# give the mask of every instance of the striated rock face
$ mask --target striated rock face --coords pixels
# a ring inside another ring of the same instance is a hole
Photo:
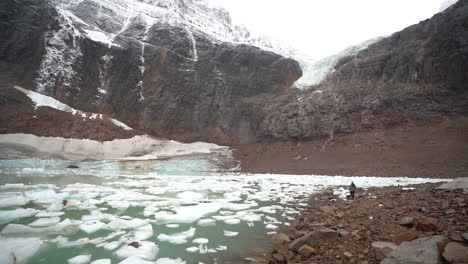
[[[442,116],[462,114],[468,114],[468,30],[468,1],[460,1],[453,6],[429,19],[407,28],[371,45],[355,55],[342,58],[335,67],[335,71],[319,84],[305,91],[293,91],[275,98],[266,106],[260,128],[262,136],[269,138],[284,139],[303,139],[352,133],[367,128],[386,127],[411,120],[436,118]]]
[[[164,1],[139,1],[135,0],[117,1],[103,1],[87,0],[78,2],[53,0],[48,1],[8,0],[0,3],[1,14],[0,23],[6,30],[1,32],[0,49],[0,85],[19,85],[53,97],[75,108],[90,112],[96,112],[114,116],[131,126],[153,135],[192,141],[201,140],[223,143],[256,140],[255,113],[256,96],[280,92],[291,86],[303,73],[296,61],[252,46],[223,41],[220,32],[231,30],[229,16],[221,10],[204,9],[195,2],[178,0]],[[197,21],[196,13],[211,15],[210,25],[204,25],[205,21]],[[244,31],[235,29],[230,39],[238,37]],[[208,32],[211,27],[217,32]]]
[[[319,84],[307,90],[288,88],[303,74],[297,61],[248,45],[238,44],[239,40],[247,38],[248,32],[232,25],[226,11],[208,7],[199,1],[179,0],[86,0],[82,1],[60,0],[37,1],[27,0],[6,0],[0,2],[0,85],[19,85],[53,97],[75,108],[89,112],[102,113],[116,118],[131,126],[148,134],[186,141],[200,140],[225,144],[272,140],[307,139],[352,133],[364,129],[390,126],[407,121],[468,113],[468,1],[461,1],[431,19],[409,27],[377,42],[354,55],[341,58],[335,67],[335,72]]]

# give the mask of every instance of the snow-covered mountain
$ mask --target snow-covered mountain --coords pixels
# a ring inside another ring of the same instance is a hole
[[[144,42],[148,37],[148,31],[154,24],[165,24],[184,28],[192,41],[192,56],[196,61],[197,53],[195,39],[192,34],[202,34],[217,42],[229,42],[235,44],[246,44],[258,47],[299,61],[304,71],[315,69],[310,65],[314,60],[303,54],[286,44],[265,36],[258,36],[251,34],[245,26],[232,23],[229,13],[224,8],[211,6],[204,0],[84,0],[80,1],[68,0],[51,0],[57,7],[62,16],[66,19],[66,23],[78,23],[84,31],[74,30],[74,34],[85,36],[93,40],[105,43],[109,45],[119,45],[115,43],[116,36],[122,36],[134,38]],[[303,78],[296,83],[298,87],[308,84],[308,78]],[[306,72],[304,76],[315,75],[311,72]],[[47,76],[37,81],[44,82]]]

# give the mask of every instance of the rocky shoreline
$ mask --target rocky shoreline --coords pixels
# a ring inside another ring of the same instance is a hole
[[[463,178],[460,182],[453,184],[447,189],[439,189],[440,184],[423,184],[406,187],[394,187],[358,189],[355,200],[339,200],[330,189],[310,197],[309,206],[289,227],[280,230],[271,237],[274,248],[268,251],[251,251],[252,258],[263,263],[281,264],[288,263],[356,263],[365,264],[382,263],[386,264],[407,263],[468,263],[468,192],[458,188],[466,188],[467,178]]]

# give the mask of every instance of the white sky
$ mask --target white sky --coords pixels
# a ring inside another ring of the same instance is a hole
[[[230,13],[234,24],[243,24],[253,33],[267,36],[282,41],[304,53],[316,58],[320,58],[337,53],[351,45],[357,44],[368,39],[393,33],[418,22],[426,19],[437,13],[441,4],[445,0],[209,0],[212,4],[225,7]]]

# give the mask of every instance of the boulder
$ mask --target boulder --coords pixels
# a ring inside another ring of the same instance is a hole
[[[439,249],[444,247],[448,240],[445,236],[433,236],[431,237],[425,237],[421,238],[408,242],[404,242],[398,247],[386,255],[387,257],[380,264],[404,264],[408,263],[415,264],[441,264],[441,259],[439,255]]]
[[[456,242],[449,242],[445,247],[442,255],[445,260],[449,263],[468,263],[468,247]]]
[[[274,234],[271,239],[273,245],[279,245],[291,242],[291,241],[290,237],[285,234],[281,233],[277,233],[279,234]]]
[[[392,237],[392,242],[398,245],[399,245],[403,242],[411,241],[417,238],[417,237],[414,233],[410,232],[405,232],[398,235]]]
[[[388,254],[392,251],[398,247],[396,244],[390,242],[376,241],[378,242],[373,242],[371,245],[374,250],[375,256],[377,260],[382,260],[387,257]]]
[[[415,222],[415,218],[410,216],[406,216],[408,217],[402,217],[399,222],[399,226],[400,225],[404,227],[410,228],[414,226]]]
[[[339,233],[335,230],[327,228],[323,229],[306,233],[304,236],[298,238],[289,244],[289,249],[292,250],[296,251],[304,245],[314,246],[318,246],[336,241],[338,237]]]
[[[325,213],[332,213],[339,208],[335,207],[336,206],[323,206],[319,208],[321,209],[320,210]]]
[[[303,245],[303,246],[299,248],[298,253],[306,257],[309,257],[315,253],[316,253],[316,249],[312,247],[307,245]]]
[[[276,254],[272,254],[274,255],[272,256],[275,264],[283,264],[287,263],[287,261],[283,254],[277,253]]]
[[[437,228],[437,219],[429,217],[421,216],[418,220],[415,228],[417,229],[415,230],[426,232],[435,231]]]

